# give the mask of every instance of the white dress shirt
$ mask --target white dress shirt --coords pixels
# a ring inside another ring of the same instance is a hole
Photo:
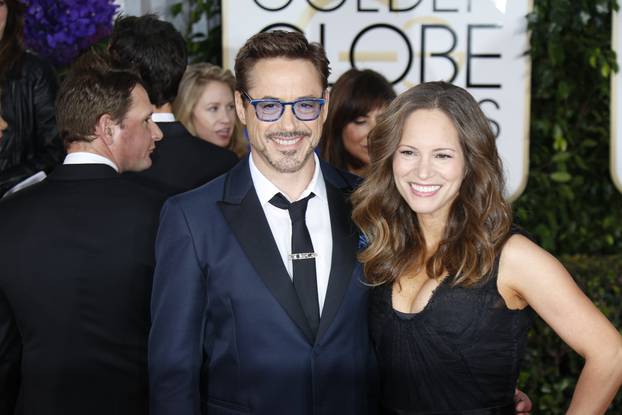
[[[153,122],[172,122],[176,121],[175,117],[173,113],[165,113],[156,112],[152,113],[151,118]]]
[[[116,171],[119,172],[117,165],[111,160],[103,156],[94,153],[86,152],[72,152],[67,154],[62,164],[105,164],[111,167]]]
[[[317,155],[313,154],[315,169],[310,183],[300,196],[298,200],[305,198],[312,192],[316,195],[309,200],[305,218],[314,249],[317,254],[316,261],[316,267],[319,309],[321,314],[323,307],[329,279],[332,255],[332,235],[326,188]],[[282,192],[261,173],[254,163],[251,155],[249,159],[251,176],[258,198],[268,222],[283,262],[291,279],[293,274],[293,263],[287,258],[291,251],[292,228],[290,216],[288,211],[277,207],[268,202],[276,193],[282,193],[287,199],[287,195]]]

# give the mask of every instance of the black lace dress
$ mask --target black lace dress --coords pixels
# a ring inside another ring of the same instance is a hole
[[[498,258],[490,278],[473,288],[451,287],[451,277],[445,278],[436,289],[425,308],[417,314],[398,313],[392,306],[392,289],[390,283],[372,289],[370,300],[370,330],[377,356],[380,376],[382,414],[439,414],[502,415],[514,413],[513,395],[532,317],[532,309],[509,310],[497,290]]]

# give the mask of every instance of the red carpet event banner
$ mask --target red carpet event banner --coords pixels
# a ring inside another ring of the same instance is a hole
[[[350,67],[375,69],[393,82],[398,93],[422,81],[445,80],[466,88],[474,95],[491,121],[505,165],[508,197],[514,199],[519,196],[526,184],[528,164],[529,108],[530,96],[530,60],[525,54],[528,48],[528,36],[525,17],[532,5],[529,0],[224,0],[222,17],[223,39],[223,65],[232,69],[237,51],[248,37],[257,32],[274,29],[299,30],[304,32],[310,40],[323,44],[330,60],[332,69],[331,83]]]

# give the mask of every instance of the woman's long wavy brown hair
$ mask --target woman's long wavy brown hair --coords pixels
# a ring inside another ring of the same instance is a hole
[[[472,286],[485,278],[493,267],[495,259],[508,236],[511,225],[511,208],[503,197],[504,182],[502,165],[489,122],[472,96],[462,88],[443,82],[428,82],[412,88],[397,97],[382,115],[369,137],[370,169],[366,179],[353,195],[353,218],[367,239],[368,245],[359,255],[368,283],[375,285],[396,281],[402,275],[425,268],[427,276],[438,279],[448,272],[455,285]],[[435,252],[427,253],[425,240],[416,215],[397,191],[392,169],[393,157],[399,145],[405,122],[409,115],[420,109],[437,109],[449,117],[457,131],[465,161],[465,174],[458,194],[451,206],[442,238]]]

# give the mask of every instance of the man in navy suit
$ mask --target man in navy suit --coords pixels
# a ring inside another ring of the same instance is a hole
[[[238,53],[235,66],[237,82],[236,109],[249,134],[251,155],[238,163],[229,173],[202,187],[170,199],[163,208],[156,246],[156,266],[152,299],[152,326],[149,345],[150,405],[152,414],[363,414],[368,413],[369,349],[366,318],[368,297],[356,259],[357,233],[351,220],[348,194],[356,184],[356,178],[320,162],[315,153],[328,105],[327,80],[329,72],[328,61],[320,45],[309,43],[301,33],[276,31],[253,36]],[[307,206],[301,222],[286,205],[297,200]],[[307,245],[296,249],[297,240]]]

